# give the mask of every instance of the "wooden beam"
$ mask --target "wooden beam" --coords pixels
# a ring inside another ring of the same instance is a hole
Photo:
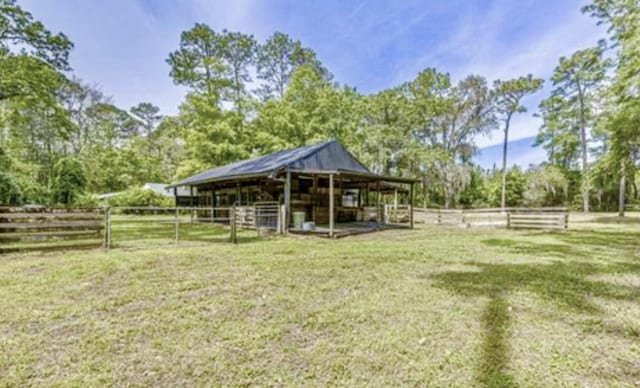
[[[193,186],[189,186],[190,190],[190,206],[192,209],[191,208],[189,212],[190,214],[190,220],[193,224],[194,218],[194,214],[193,210],[194,206],[194,197]]]
[[[316,210],[318,201],[317,200],[318,179],[318,175],[313,175],[312,197],[312,221],[317,222],[317,214]]]
[[[330,195],[329,202],[329,237],[334,238],[334,221],[335,223],[334,216],[335,207],[334,200],[335,202],[334,195],[334,175],[330,173],[329,178],[329,197]]]
[[[211,191],[211,223],[213,223],[215,218],[215,217],[216,197],[214,188],[212,186]]]
[[[380,221],[380,206],[381,202],[380,189],[380,181],[376,181],[376,202],[377,200],[376,209],[376,223],[377,227],[379,227]]]
[[[174,204],[177,209],[178,204],[177,187],[174,187]]]
[[[290,220],[291,210],[291,203],[290,199],[291,193],[291,170],[287,169],[286,175],[286,179],[284,187],[284,195],[285,215],[283,224],[284,232],[288,232]]]
[[[413,209],[414,203],[414,182],[410,184],[409,204],[409,208],[410,228],[413,229],[414,227],[414,207]]]
[[[398,206],[398,191],[397,186],[394,190],[394,204],[393,213],[394,217],[393,222],[397,222]]]

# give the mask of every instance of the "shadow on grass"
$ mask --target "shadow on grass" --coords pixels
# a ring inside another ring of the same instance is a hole
[[[592,276],[602,274],[640,273],[640,261],[632,258],[624,262],[612,262],[608,264],[597,264],[572,260],[565,262],[558,261],[551,264],[490,264],[478,262],[465,263],[479,270],[466,272],[458,271],[445,272],[434,276],[436,286],[469,297],[485,297],[489,299],[482,315],[483,338],[481,357],[476,366],[476,378],[479,384],[486,386],[514,386],[515,382],[508,372],[508,337],[510,318],[506,297],[512,292],[524,291],[532,294],[564,311],[589,315],[590,317],[583,328],[585,331],[594,330],[610,331],[629,340],[637,340],[638,331],[621,328],[608,328],[601,325],[605,312],[597,305],[592,302],[593,297],[612,300],[640,301],[640,289],[636,287],[616,285],[603,281],[591,280]],[[576,248],[572,248],[572,244],[536,244],[532,242],[493,239],[484,241],[488,245],[508,248],[519,252],[525,249],[530,254],[544,254],[568,258],[586,256],[585,252]],[[563,235],[558,238],[571,242],[580,236]],[[590,249],[588,244],[583,249]],[[598,245],[595,241],[588,243]]]
[[[604,216],[600,217],[577,221],[574,222],[583,223],[590,223],[611,224],[630,224],[628,225],[636,224],[640,224],[640,217],[628,216],[623,217],[613,216]]]
[[[540,256],[556,257],[564,259],[586,258],[594,256],[594,252],[599,251],[605,256],[610,256],[614,258],[621,255],[639,257],[640,249],[640,232],[618,231],[576,231],[551,233],[540,231],[525,233],[525,237],[531,238],[542,237],[547,238],[551,237],[558,242],[548,242],[542,243],[531,240],[524,240],[519,236],[512,238],[499,238],[487,239],[482,241],[486,246],[506,248],[515,253]]]

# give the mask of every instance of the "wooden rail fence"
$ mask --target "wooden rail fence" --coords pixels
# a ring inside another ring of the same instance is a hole
[[[429,224],[434,224],[442,226],[471,227],[478,227],[544,229],[567,230],[569,221],[567,208],[554,208],[510,208],[502,209],[498,208],[476,209],[438,209],[414,208],[414,214],[415,222]]]
[[[0,253],[5,253],[26,250],[32,250],[64,248],[88,248],[99,247],[105,242],[102,234],[104,217],[102,209],[41,208],[37,207],[0,207]]]

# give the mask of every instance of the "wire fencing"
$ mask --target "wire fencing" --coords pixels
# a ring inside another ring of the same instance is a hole
[[[233,207],[215,207],[211,208],[191,207],[162,208],[157,207],[114,207],[106,209],[105,220],[105,248],[139,248],[165,246],[194,246],[215,243],[234,242],[252,237],[249,233],[241,233],[241,236],[232,239]]]

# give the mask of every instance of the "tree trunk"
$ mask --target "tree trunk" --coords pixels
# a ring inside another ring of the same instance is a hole
[[[504,135],[503,151],[502,170],[501,193],[501,207],[502,213],[506,209],[506,186],[507,164],[507,158],[508,138],[509,128],[511,115],[510,113],[507,117],[505,126]]]
[[[589,187],[588,164],[588,156],[586,130],[586,123],[585,112],[584,97],[581,86],[578,83],[578,94],[580,105],[580,134],[582,157],[582,185],[583,207],[583,213],[589,213]]]
[[[621,169],[621,174],[619,184],[619,191],[618,212],[618,216],[620,217],[624,217],[625,213],[625,205],[626,183],[626,177],[624,168],[624,164],[622,164]]]

